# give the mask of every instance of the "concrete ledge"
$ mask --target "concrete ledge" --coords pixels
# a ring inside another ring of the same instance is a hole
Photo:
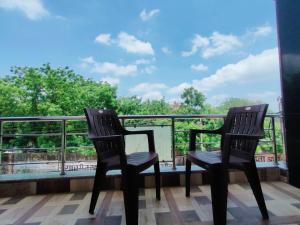
[[[68,172],[66,176],[62,176],[57,173],[33,174],[24,176],[24,174],[6,175],[1,175],[0,186],[0,197],[4,197],[20,195],[26,195],[69,192],[83,192],[91,191],[93,186],[94,176],[95,171],[75,171],[73,172]],[[162,186],[185,186],[185,166],[178,166],[175,170],[170,167],[161,167],[161,182]],[[261,181],[277,181],[282,180],[280,169],[272,163],[268,164],[264,164],[258,165],[259,174]],[[209,176],[206,170],[196,166],[192,166],[191,185],[200,185],[209,183]],[[121,189],[121,182],[120,171],[116,170],[117,171],[109,171],[104,187],[107,189]],[[139,177],[140,186],[144,188],[150,188],[155,187],[155,181],[153,173],[153,168],[150,168],[143,172]],[[240,183],[247,182],[247,179],[242,171],[231,170],[229,175],[230,183]]]

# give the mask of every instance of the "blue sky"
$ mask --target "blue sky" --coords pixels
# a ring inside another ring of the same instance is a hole
[[[269,103],[273,110],[278,110],[277,98],[280,94],[276,28],[275,6],[273,0],[254,0],[250,1],[232,0],[223,1],[217,0],[162,1],[156,0],[84,0],[0,0],[0,75],[7,75],[11,66],[38,66],[48,62],[53,66],[68,66],[84,76],[118,85],[118,96],[137,95],[144,99],[159,99],[163,97],[169,101],[178,101],[183,88],[192,86],[205,94],[209,103],[216,105],[228,97],[237,97],[257,99]]]

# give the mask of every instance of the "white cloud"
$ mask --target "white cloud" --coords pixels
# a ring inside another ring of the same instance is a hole
[[[182,52],[182,56],[187,57],[193,55],[199,51],[201,52],[201,56],[206,59],[215,56],[224,54],[231,51],[237,47],[241,46],[242,45],[238,37],[231,34],[227,35],[214,31],[211,36],[207,37],[202,36],[198,34],[196,34],[192,40],[192,46],[190,51],[186,51]]]
[[[143,59],[139,59],[135,61],[135,63],[136,65],[140,65],[151,64],[151,60]]]
[[[246,58],[240,61],[235,64],[229,64],[217,70],[215,74],[197,81],[193,81],[193,84],[201,90],[207,91],[222,85],[229,83],[242,83],[259,80],[266,79],[279,74],[278,68],[279,66],[277,49],[268,49],[257,55],[250,55]]]
[[[142,69],[141,72],[146,74],[150,74],[149,75],[155,72],[157,69],[155,66],[151,65],[152,66],[148,66]]]
[[[148,100],[161,100],[163,97],[162,93],[159,91],[154,91],[152,92],[148,92],[142,95],[142,99],[143,101]]]
[[[272,27],[268,25],[262,25],[264,26],[255,27],[255,28],[248,31],[246,35],[250,36],[254,38],[263,37],[269,35],[272,31]]]
[[[129,65],[124,66],[109,62],[98,62],[93,65],[92,72],[103,74],[107,74],[122,75],[131,75],[136,73],[137,71],[137,66],[132,64],[127,64]]]
[[[104,34],[100,34],[95,38],[95,42],[107,45],[110,45],[112,43],[111,34],[103,33]]]
[[[156,66],[152,65],[151,65],[155,60],[155,58],[150,59],[152,60],[144,59],[139,59],[135,61],[135,64],[139,66],[139,69],[140,73],[145,74],[150,74],[154,73],[157,69]]]
[[[140,18],[144,21],[150,20],[150,19],[159,14],[160,10],[159,9],[155,9],[148,12],[144,9],[140,14]]]
[[[82,63],[80,65],[81,68],[85,68],[89,67],[91,71],[91,72],[103,74],[110,74],[120,76],[136,75],[138,69],[136,65],[134,64],[130,64],[123,66],[124,65],[119,65],[115,63],[107,62],[99,62],[95,61],[93,57],[89,57],[81,59]]]
[[[113,77],[104,77],[100,79],[100,81],[108,83],[114,86],[114,85],[118,85],[120,82],[121,81],[117,78]]]
[[[210,46],[207,46],[209,47],[203,49],[202,56],[204,58],[209,58],[217,55],[221,55],[234,49],[234,48],[242,45],[237,36],[231,35],[227,35],[221,34],[217,32],[213,32],[212,36],[210,36]]]
[[[201,90],[208,91],[219,86],[229,83],[243,83],[252,81],[254,82],[260,80],[268,79],[271,77],[278,76],[279,72],[278,52],[277,48],[273,49],[266,50],[261,53],[257,55],[250,55],[246,58],[234,64],[229,64],[219,69],[213,74],[200,80],[193,81],[193,85]]]
[[[198,71],[207,71],[208,69],[208,67],[203,64],[193,65],[195,64],[191,65],[191,69]]]
[[[170,54],[173,52],[167,47],[162,47],[162,49],[161,49],[164,54]]]
[[[129,92],[134,93],[142,93],[151,92],[159,90],[162,90],[168,88],[165,84],[161,83],[141,83],[129,89]]]
[[[245,96],[250,99],[267,103],[269,103],[269,108],[275,111],[278,111],[279,109],[279,104],[278,100],[280,99],[280,93],[273,91],[268,90],[266,91],[259,92],[249,93]]]
[[[155,58],[150,59],[152,60],[144,59],[139,59],[135,61],[135,64],[139,66],[139,71],[143,74],[150,74],[154,73],[157,69],[156,66],[152,65],[151,65],[155,60]]]
[[[93,57],[91,56],[85,58],[84,59],[83,57],[82,62],[89,64],[95,63],[95,61]]]
[[[37,20],[50,15],[50,14],[46,9],[43,4],[41,0],[0,0],[0,8],[3,8],[9,10],[18,10],[24,13],[28,19],[33,20]]]
[[[256,100],[262,100],[268,98],[277,98],[279,96],[278,93],[277,93],[273,91],[265,91],[261,92],[249,93],[247,95],[248,98]]]
[[[155,61],[155,58],[149,59],[139,59],[132,63],[130,63],[126,65],[120,65],[116,63],[110,62],[98,62],[91,56],[88,57],[80,59],[81,63],[79,65],[80,68],[85,69],[89,69],[91,72],[96,73],[113,75],[118,76],[132,76],[140,74],[150,74],[154,73],[157,69],[157,67],[151,64]]]
[[[186,52],[182,52],[182,56],[186,57],[190,56],[194,54],[201,48],[209,46],[210,42],[209,38],[207,37],[202,37],[201,35],[197,34],[196,34],[192,40],[192,47],[190,51]]]
[[[106,33],[100,34],[95,38],[95,42],[107,45],[116,44],[116,45],[130,53],[138,54],[153,55],[155,54],[151,44],[150,42],[145,42],[138,39],[136,37],[125,32],[120,32],[117,37],[118,38],[114,39],[111,38],[111,34]]]
[[[93,57],[92,56],[88,56],[90,57],[86,57],[79,60],[81,60],[81,64],[78,66],[81,68],[86,68],[90,65],[94,63],[95,63],[95,61]]]
[[[278,49],[276,48],[266,50],[256,55],[250,55],[244,59],[234,64],[229,64],[219,69],[213,74],[209,76],[199,80],[194,80],[190,83],[183,83],[170,89],[171,93],[178,93],[182,92],[185,87],[191,86],[203,92],[206,92],[224,85],[230,84],[256,82],[260,82],[264,80],[270,80],[270,78],[274,78],[279,76],[279,72]]]
[[[207,101],[208,102],[213,105],[216,106],[218,106],[223,102],[230,97],[229,95],[225,94],[218,94],[220,95],[215,95],[211,97],[208,98]]]
[[[143,54],[154,55],[154,51],[152,47],[151,43],[142,41],[137,39],[135,36],[127,34],[126,32],[120,32],[118,36],[118,43],[119,47],[120,47],[126,50],[126,51],[130,53]]]
[[[163,98],[163,96],[161,92],[162,90],[166,90],[168,87],[168,86],[162,83],[141,83],[129,89],[129,92],[132,93],[137,93],[141,95],[142,100],[148,100],[146,99],[153,100],[158,100]]]
[[[184,90],[185,89],[191,87],[191,84],[187,83],[188,82],[183,82],[185,83],[182,83],[177,86],[171,88],[167,91],[171,94],[179,94],[183,92]]]
[[[167,101],[167,102],[172,105],[175,106],[179,107],[180,105],[183,101],[180,97],[172,97],[165,100]]]
[[[250,40],[255,41],[257,38],[262,37],[269,35],[272,31],[272,27],[268,24],[252,28],[246,31],[244,35],[238,36],[231,34],[222,34],[216,31],[209,36],[205,37],[196,33],[191,42],[191,51],[183,51],[182,54],[183,57],[187,57],[195,54],[198,52],[200,52],[201,57],[205,58],[205,59],[213,57],[218,55],[222,55],[235,49],[242,46],[242,42],[248,43],[250,38]]]

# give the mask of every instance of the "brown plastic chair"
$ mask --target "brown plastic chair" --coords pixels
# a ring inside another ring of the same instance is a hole
[[[125,206],[126,222],[127,225],[138,225],[138,174],[154,164],[156,188],[156,199],[160,201],[160,172],[158,155],[155,151],[155,146],[154,141],[153,130],[137,131],[129,131],[123,128],[114,110],[104,109],[84,109],[88,124],[89,133],[89,137],[92,141],[95,147],[97,154],[97,166],[94,183],[89,212],[93,214],[100,190],[104,187],[102,185],[105,181],[106,173],[108,170],[121,169],[122,176],[123,192]],[[125,135],[131,135],[134,134],[145,134],[148,138],[149,152],[138,152],[126,155],[125,150]]]
[[[255,162],[254,154],[259,141],[264,135],[263,124],[268,105],[264,104],[262,105],[248,106],[231,108],[226,117],[223,127],[217,130],[190,130],[190,144],[186,162],[186,197],[190,196],[190,186],[191,162],[208,170],[210,178],[212,203],[214,224],[217,225],[225,225],[226,223],[227,200],[228,190],[228,169],[238,169],[244,171],[246,175],[251,187],[261,212],[263,219],[269,219],[268,214]],[[204,152],[196,151],[196,135],[200,133],[211,134],[217,134],[221,135],[221,154],[217,154],[212,152]]]

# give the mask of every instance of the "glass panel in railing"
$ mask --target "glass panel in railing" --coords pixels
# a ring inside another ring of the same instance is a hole
[[[23,121],[21,122],[3,122],[3,134],[1,142],[0,171],[1,174],[20,174],[35,173],[54,172],[58,172],[59,170],[60,144],[61,142],[60,123],[51,121],[43,122]]]
[[[92,143],[88,138],[87,133],[87,121],[66,121],[66,139],[65,158],[64,171],[67,173],[71,171],[91,171],[96,169],[97,161],[97,157],[95,149]]]
[[[156,152],[158,153],[160,162],[161,161],[167,162],[171,162],[172,158],[171,156],[172,154],[172,139],[171,126],[164,125],[162,126],[153,126],[131,127],[126,127],[126,129],[131,130],[153,130],[154,132],[154,136]],[[148,143],[147,136],[145,135],[130,135],[126,137],[126,153],[129,154],[134,152],[143,151],[148,151]]]

